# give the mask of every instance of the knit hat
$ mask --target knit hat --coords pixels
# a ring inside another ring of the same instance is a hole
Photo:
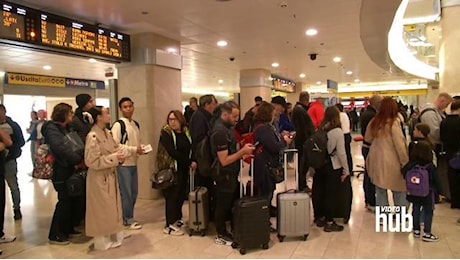
[[[88,94],[80,94],[76,96],[76,102],[78,106],[78,107],[82,108],[93,98]]]
[[[281,96],[276,96],[272,98],[271,103],[273,104],[277,104],[283,106],[281,107],[286,107],[287,104],[285,98]]]

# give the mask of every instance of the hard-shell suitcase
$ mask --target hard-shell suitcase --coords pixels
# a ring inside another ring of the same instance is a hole
[[[285,184],[286,192],[280,193],[277,194],[277,206],[278,210],[277,223],[278,238],[280,242],[283,242],[286,236],[295,236],[302,237],[304,241],[307,239],[310,232],[311,225],[310,220],[310,204],[311,199],[309,194],[305,192],[300,192],[294,189],[292,190],[288,190],[287,185],[287,153],[294,153],[294,158],[296,185],[298,188],[298,168],[297,170],[298,153],[297,149],[288,149],[284,151],[284,162]]]
[[[340,183],[340,187],[338,193],[338,199],[335,212],[334,217],[339,218],[343,218],[344,224],[347,224],[349,220],[351,215],[351,211],[353,195],[350,177],[349,176],[344,180],[345,181]]]
[[[195,171],[190,170],[190,191],[188,196],[189,210],[189,236],[191,236],[195,233],[199,233],[203,236],[205,236],[207,227],[209,222],[209,218],[208,191],[206,187],[196,187],[195,189],[194,183]]]
[[[270,238],[270,228],[269,203],[267,199],[259,197],[243,196],[242,170],[240,170],[240,199],[235,204],[233,210],[234,230],[233,234],[234,240],[232,247],[235,248],[239,247],[240,254],[245,254],[248,249],[260,247],[268,250]],[[253,182],[253,175],[251,175],[251,191],[254,191]],[[252,157],[250,166],[252,170],[254,160]],[[243,167],[243,163],[241,160],[241,168]]]

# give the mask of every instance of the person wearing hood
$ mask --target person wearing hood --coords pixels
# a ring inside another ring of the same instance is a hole
[[[324,117],[325,111],[323,100],[325,100],[322,98],[317,98],[315,101],[310,103],[309,106],[308,111],[307,111],[310,117],[313,122],[315,130],[317,130]]]
[[[91,116],[88,112],[91,108],[95,107],[95,102],[93,98],[88,94],[83,93],[76,96],[76,102],[78,106],[76,110],[71,123],[71,127],[75,130],[83,141],[86,142],[86,136],[90,131],[93,120]]]

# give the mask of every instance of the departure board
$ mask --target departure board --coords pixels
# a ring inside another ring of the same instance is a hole
[[[12,44],[16,42],[26,43],[21,45],[29,46],[31,43],[33,48],[79,55],[119,61],[130,61],[130,39],[129,35],[75,20],[49,13],[43,12],[30,8],[21,6],[0,0],[2,7],[2,23],[0,29],[0,41]]]
[[[13,4],[7,3],[2,3],[2,23],[0,29],[0,37],[6,39],[22,41],[35,41],[37,38],[35,19],[29,14],[27,9]]]

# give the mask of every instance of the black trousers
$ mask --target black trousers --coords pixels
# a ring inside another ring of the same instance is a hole
[[[351,175],[353,175],[353,163],[351,151],[351,146],[352,138],[350,133],[346,133],[348,134],[344,134],[345,142],[345,147],[347,159],[348,167],[350,176]]]
[[[182,208],[184,201],[186,191],[187,181],[189,176],[188,170],[183,170],[177,173],[177,184],[173,186],[168,189],[162,190],[165,198],[165,206],[166,226],[172,225],[177,221],[182,219]]]
[[[65,184],[57,184],[53,183],[58,195],[58,201],[56,205],[51,224],[49,235],[49,239],[55,240],[56,238],[68,239],[69,233],[73,231],[75,217],[77,214],[79,209],[77,208],[78,202],[82,197],[72,197],[68,196],[68,192]]]
[[[448,174],[450,190],[451,200],[451,208],[455,208],[460,209],[460,170],[456,170],[452,168],[449,165],[448,170]]]
[[[236,192],[220,191],[216,191],[216,196],[215,221],[214,219],[217,234],[223,235],[227,233],[226,225],[226,221],[230,218],[231,223],[232,222],[231,226],[233,227],[233,218],[231,217],[232,213],[232,209],[235,202],[237,198],[235,195]]]
[[[296,167],[297,167],[299,174],[298,179],[299,177],[298,184],[298,190],[300,190],[301,191],[306,189],[307,187],[307,173],[308,169],[305,169],[305,172],[301,172],[303,160],[303,143],[295,143],[295,147],[298,151],[298,163]]]
[[[363,185],[363,189],[365,194],[365,204],[371,206],[375,207],[376,203],[376,195],[375,186],[368,175],[367,170],[366,171],[364,175]],[[362,152],[365,162],[369,152],[369,148],[366,147],[362,147]]]
[[[5,186],[5,179],[3,174],[0,174],[0,237],[3,237],[4,235],[4,223],[5,205],[5,193],[6,195]]]
[[[336,210],[337,204],[339,200],[338,196],[338,192],[340,187],[340,177],[342,174],[343,168],[335,170],[332,167],[332,163],[329,161],[323,168],[317,170],[313,178],[312,197],[313,206],[314,210],[314,217],[316,221],[323,217],[329,222],[332,221]]]

